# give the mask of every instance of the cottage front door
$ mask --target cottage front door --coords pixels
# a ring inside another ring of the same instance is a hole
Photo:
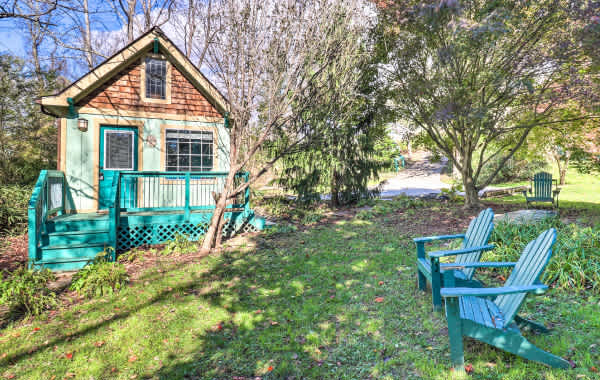
[[[112,184],[114,176],[121,171],[134,171],[138,169],[138,128],[109,126],[101,126],[100,130],[99,169],[98,210],[107,209],[114,198],[112,191]],[[127,189],[123,188],[122,191],[134,192],[127,197],[127,199],[135,197],[136,189]]]

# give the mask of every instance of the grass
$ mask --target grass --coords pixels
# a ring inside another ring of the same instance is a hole
[[[91,301],[84,301],[37,319],[11,323],[0,334],[0,375],[5,378],[34,379],[91,378],[98,379],[250,379],[258,376],[264,379],[306,378],[313,379],[448,379],[451,375],[446,324],[443,314],[431,312],[431,294],[416,290],[412,237],[429,233],[457,232],[465,228],[469,218],[455,206],[430,201],[420,209],[397,210],[365,220],[353,218],[267,236],[259,235],[231,241],[228,249],[219,254],[189,262],[162,261],[146,271],[121,292]],[[529,298],[523,311],[527,317],[554,326],[554,332],[548,336],[528,335],[535,344],[556,354],[569,357],[577,363],[576,369],[566,371],[550,369],[470,340],[465,341],[465,360],[473,366],[472,379],[596,379],[598,374],[593,370],[600,366],[600,300],[597,296],[551,289],[546,295]]]
[[[566,184],[561,186],[561,191],[559,195],[559,205],[561,210],[568,210],[569,213],[577,215],[577,221],[588,224],[600,224],[600,175],[596,174],[582,174],[573,168],[569,168],[566,177]],[[523,194],[513,194],[515,195],[498,198],[494,198],[494,202],[499,201],[506,204],[521,204],[525,205]],[[524,185],[530,186],[529,182],[512,182],[499,185],[505,187]],[[556,169],[553,170],[553,178],[558,178],[558,173]],[[539,203],[541,207],[549,206],[549,203]]]

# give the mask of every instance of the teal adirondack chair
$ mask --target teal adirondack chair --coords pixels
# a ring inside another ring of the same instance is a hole
[[[533,345],[522,336],[519,327],[527,327],[540,332],[549,332],[544,326],[520,317],[517,314],[528,292],[541,293],[548,287],[538,282],[552,254],[552,247],[556,239],[556,229],[550,229],[545,231],[527,245],[518,261],[514,263],[498,263],[492,266],[514,266],[511,274],[502,288],[477,288],[453,287],[454,278],[451,267],[444,274],[446,287],[442,288],[441,293],[445,300],[452,365],[458,370],[464,370],[463,336],[468,336],[530,360],[536,361],[556,368],[569,368],[569,362],[564,359],[547,352]],[[484,267],[486,263],[457,266],[458,270],[469,267]]]
[[[558,186],[557,180],[552,178],[552,174],[545,172],[540,172],[535,174],[531,182],[531,187],[527,190],[523,191],[523,195],[525,196],[527,207],[533,202],[551,202],[554,207],[558,208],[559,204],[557,199],[561,189]]]
[[[489,208],[482,211],[476,218],[472,220],[465,234],[413,238],[416,244],[417,254],[417,272],[419,289],[426,290],[427,282],[431,283],[433,308],[437,310],[441,309],[441,298],[440,291],[443,281],[442,274],[446,266],[457,264],[469,264],[479,262],[482,252],[493,249],[495,247],[487,243],[493,229],[493,211]],[[426,253],[425,248],[425,243],[442,240],[449,240],[451,239],[464,239],[461,248],[457,250],[438,251]],[[458,285],[476,287],[482,286],[478,281],[473,279],[474,268],[465,266],[465,270],[454,270],[455,281]],[[446,263],[440,263],[440,258],[446,256],[456,256],[454,264]]]

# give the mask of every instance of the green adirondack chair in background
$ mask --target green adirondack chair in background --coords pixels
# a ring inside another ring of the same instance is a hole
[[[487,243],[493,229],[494,212],[489,208],[482,211],[476,218],[472,220],[465,234],[413,238],[416,244],[417,254],[417,272],[419,289],[426,290],[427,282],[431,283],[433,307],[435,311],[441,309],[441,298],[440,291],[443,281],[442,273],[446,266],[457,264],[470,264],[479,262],[482,252],[495,247]],[[426,253],[425,243],[451,239],[463,239],[461,248],[456,250],[438,251]],[[481,286],[480,282],[473,279],[474,267],[465,267],[464,270],[454,270],[455,282],[461,286]],[[454,264],[440,263],[440,258],[448,256],[456,256]]]
[[[561,189],[558,186],[557,180],[552,178],[551,174],[547,172],[540,172],[535,174],[531,181],[531,185],[529,189],[522,192],[526,200],[527,208],[533,202],[551,202],[554,207],[558,208],[559,204],[557,199]]]
[[[520,317],[517,314],[528,292],[541,293],[548,287],[538,282],[552,254],[552,247],[556,239],[556,230],[550,229],[545,231],[527,245],[518,261],[514,263],[503,263],[514,267],[504,286],[497,288],[478,288],[452,287],[454,282],[453,269],[465,269],[470,265],[458,265],[454,268],[448,268],[444,274],[445,287],[440,291],[445,300],[452,365],[458,370],[464,370],[463,336],[468,336],[530,360],[536,361],[556,368],[566,368],[570,366],[568,361],[538,348],[529,342],[521,333],[519,327],[527,327],[540,332],[549,332],[544,326]]]

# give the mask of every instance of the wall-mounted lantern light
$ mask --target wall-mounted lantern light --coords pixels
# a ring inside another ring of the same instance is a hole
[[[78,129],[82,132],[87,132],[88,128],[88,120],[86,119],[81,118],[79,119],[78,120]]]

